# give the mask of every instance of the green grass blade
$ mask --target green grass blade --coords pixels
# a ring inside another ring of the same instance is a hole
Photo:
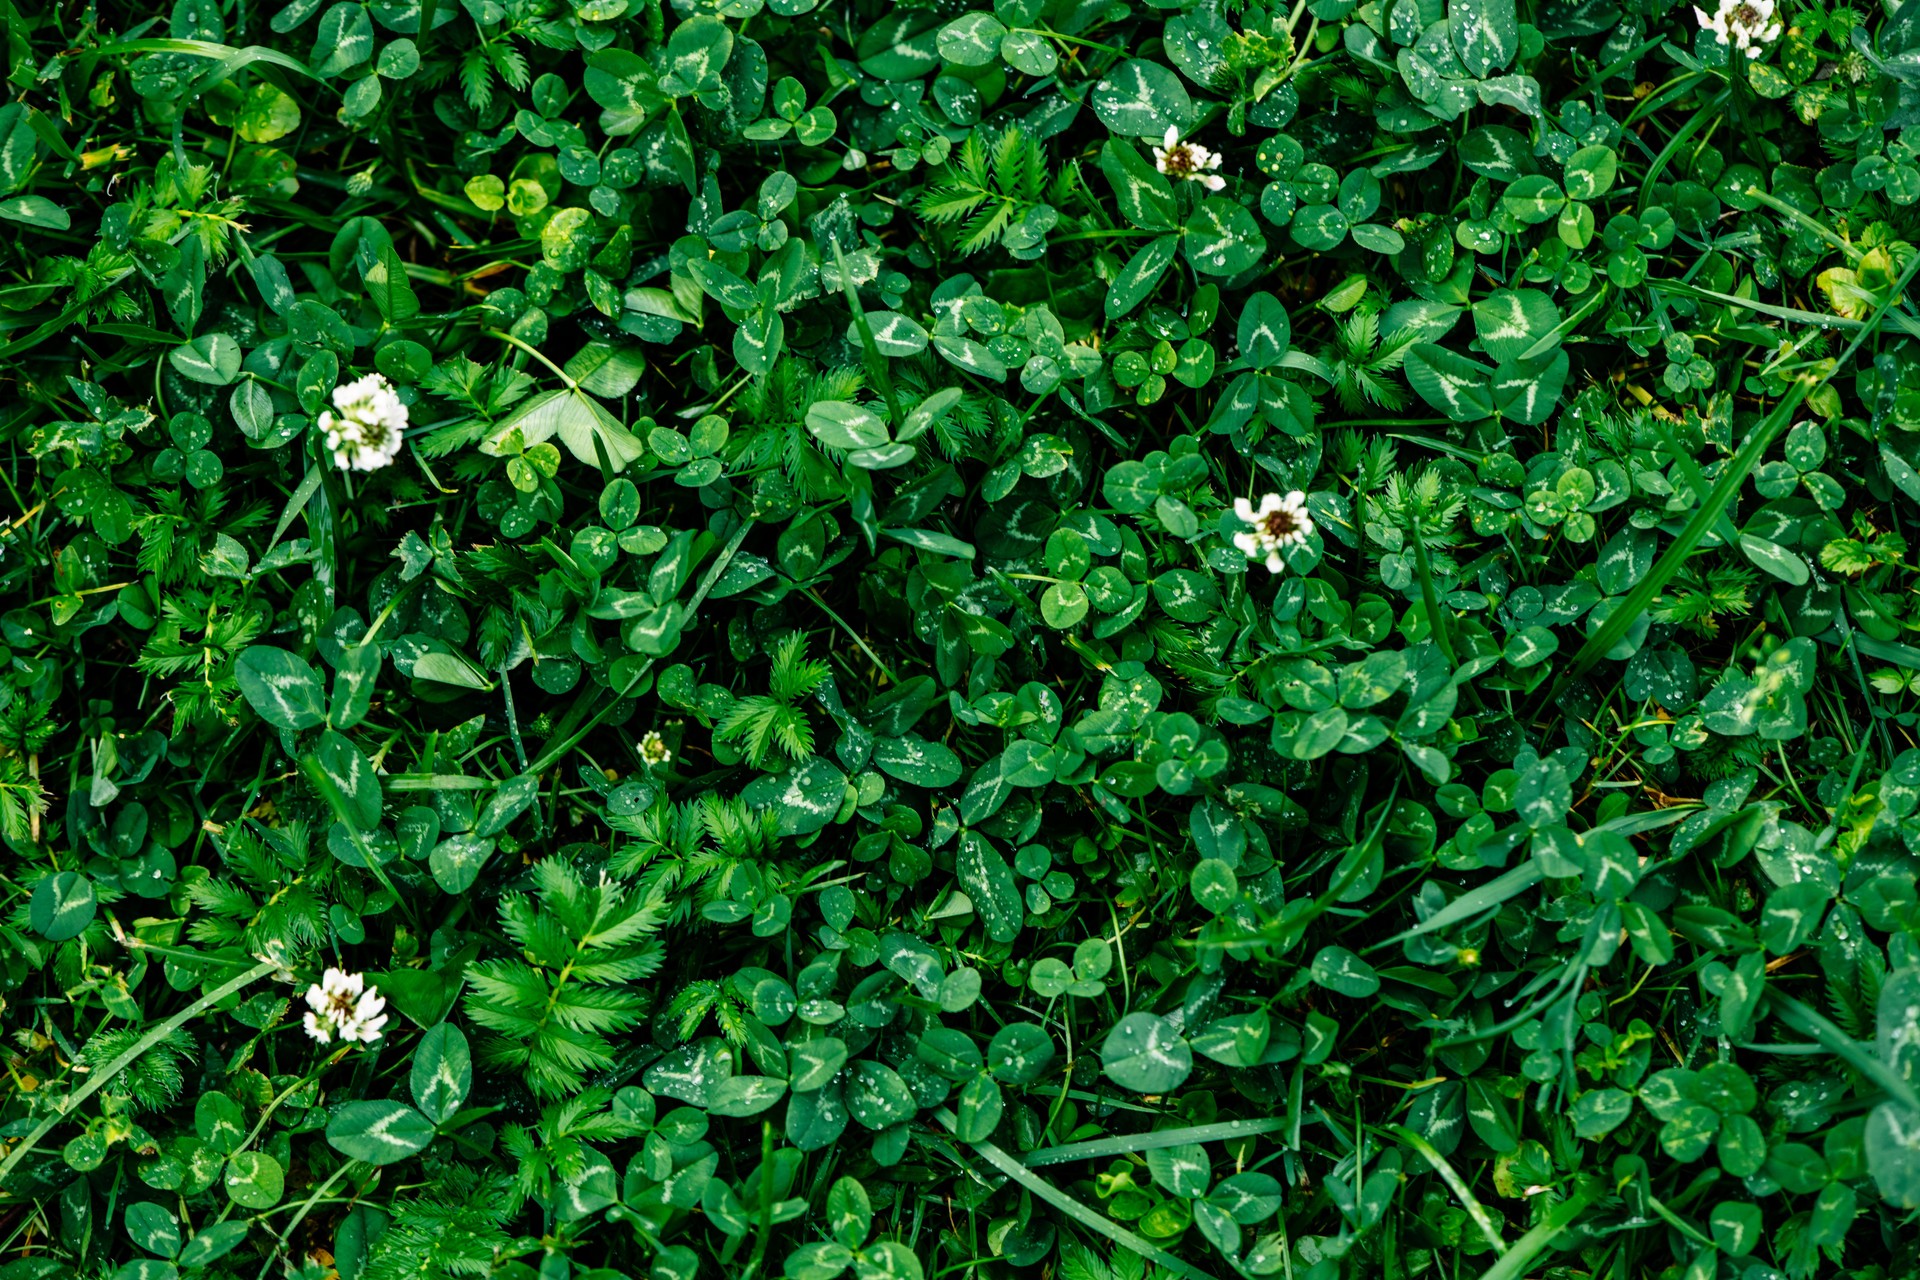
[[[1114,1156],[1193,1143],[1225,1140],[1277,1131],[1284,1127],[1284,1122],[1276,1119],[1221,1122],[1071,1143],[1036,1150],[1025,1155],[1022,1162],[1029,1167]]]
[[[1057,1209],[1081,1226],[1125,1248],[1170,1273],[1196,1280],[1216,1280],[1210,1273],[1195,1267],[1064,1193],[1034,1173],[1018,1159],[991,1142],[968,1144],[982,1159],[1036,1197]],[[935,1114],[941,1124],[951,1131],[957,1130],[957,1120],[950,1109],[943,1108]]]
[[[126,53],[167,52],[219,60],[222,66],[214,79],[222,79],[252,62],[263,62],[296,72],[310,79],[315,77],[306,65],[286,54],[258,45],[239,48],[221,43],[188,39],[160,38],[144,38],[112,42],[92,51],[99,55]]]
[[[1382,1131],[1411,1147],[1423,1157],[1453,1192],[1497,1254],[1505,1256],[1510,1250],[1487,1211],[1448,1160],[1424,1138],[1407,1127],[1397,1124],[1387,1126]]]
[[[1370,953],[1421,935],[1450,927],[1498,906],[1541,881],[1543,873],[1538,863],[1529,859],[1492,880],[1466,892],[1430,917],[1414,926],[1366,948],[1365,952]]]
[[[1706,534],[1731,508],[1749,474],[1807,396],[1848,365],[1868,337],[1878,330],[1883,319],[1920,268],[1920,255],[1916,255],[1880,304],[1872,318],[1857,331],[1846,350],[1815,379],[1803,375],[1749,435],[1747,441],[1723,471],[1711,492],[1645,577],[1622,599],[1599,629],[1590,636],[1552,688],[1550,703],[1571,681],[1585,674],[1626,635],[1627,631],[1680,570]]]
[[[1848,1036],[1835,1024],[1801,1001],[1770,990],[1766,996],[1783,1022],[1818,1042],[1876,1084],[1891,1097],[1909,1109],[1920,1110],[1920,1092],[1897,1071],[1872,1052]]]
[[[130,1048],[89,1077],[85,1083],[66,1098],[60,1113],[46,1118],[0,1162],[0,1186],[51,1129],[75,1116],[81,1105],[165,1037],[216,1004],[274,970],[274,962],[262,962],[207,993],[146,1033]]]
[[[1505,1255],[1484,1273],[1482,1280],[1518,1280],[1527,1273],[1533,1262],[1565,1228],[1573,1222],[1591,1201],[1591,1194],[1579,1192],[1550,1210],[1545,1219],[1522,1236]]]

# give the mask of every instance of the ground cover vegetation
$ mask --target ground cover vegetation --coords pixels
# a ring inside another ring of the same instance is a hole
[[[0,1280],[833,1280],[1454,1277],[1893,1278],[1920,1270],[1920,603],[1906,525],[1920,517],[1919,4],[1634,0],[649,0],[9,0],[0,124],[0,1017]]]

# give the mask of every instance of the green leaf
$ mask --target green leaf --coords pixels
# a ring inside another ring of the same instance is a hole
[[[459,654],[434,651],[430,651],[419,656],[414,663],[413,678],[427,681],[489,692],[495,685],[474,664]]]
[[[1540,357],[1503,362],[1494,373],[1492,387],[1494,407],[1501,415],[1526,425],[1539,425],[1546,422],[1559,399],[1570,369],[1570,358],[1565,350],[1554,350]]]
[[[249,1223],[244,1220],[213,1223],[207,1226],[189,1240],[179,1253],[177,1260],[180,1266],[190,1268],[201,1267],[226,1255],[244,1241],[249,1232]]]
[[[722,72],[730,58],[735,40],[733,30],[717,16],[701,13],[681,21],[674,29],[666,49],[666,55],[672,72],[690,92],[714,90],[723,87]]]
[[[1180,241],[1174,234],[1156,238],[1139,248],[1109,286],[1104,306],[1108,319],[1116,319],[1126,315],[1152,294],[1176,256]]]
[[[385,320],[396,324],[409,320],[419,313],[420,304],[407,276],[403,261],[390,242],[380,244],[373,262],[364,269],[362,276],[368,297]]]
[[[1254,369],[1267,369],[1279,366],[1288,353],[1291,343],[1290,319],[1284,306],[1272,294],[1262,291],[1254,294],[1247,300],[1239,317],[1236,336],[1240,352],[1240,362]]]
[[[1221,197],[1210,197],[1201,203],[1187,223],[1184,244],[1185,256],[1194,269],[1203,274],[1223,276],[1236,274],[1255,265],[1266,251],[1266,242],[1252,213],[1237,202]]]
[[[28,917],[30,926],[43,937],[56,942],[65,941],[79,936],[94,919],[96,912],[96,898],[90,881],[78,872],[66,871],[47,875],[39,880],[30,899]]]
[[[984,67],[998,60],[1002,40],[1008,33],[1008,28],[990,13],[975,11],[955,19],[940,30],[937,39],[939,54],[948,62],[967,67]]]
[[[1164,232],[1177,228],[1176,204],[1171,182],[1144,157],[1133,143],[1122,139],[1108,139],[1100,152],[1099,165],[1113,189],[1117,206],[1122,215],[1136,227]]]
[[[437,1124],[446,1122],[456,1114],[467,1098],[472,1082],[471,1054],[465,1034],[450,1023],[443,1022],[430,1028],[417,1044],[410,1074],[410,1087],[417,1107],[427,1119]]]
[[[1136,1012],[1122,1018],[1107,1036],[1100,1051],[1104,1073],[1122,1087],[1136,1093],[1152,1095],[1164,1094],[1179,1086],[1192,1071],[1193,1059],[1190,1046],[1164,1018],[1152,1013]]]
[[[898,738],[881,738],[874,742],[872,762],[885,773],[913,785],[931,788],[946,787],[957,781],[963,772],[963,766],[958,756],[944,745],[928,741],[911,733]]]
[[[340,820],[361,832],[371,832],[378,826],[381,810],[381,787],[371,764],[353,743],[336,731],[329,729],[323,732],[313,751],[300,759],[303,769]]]
[[[1740,548],[1750,561],[1774,576],[1795,586],[1804,586],[1810,580],[1810,569],[1805,557],[1790,551],[1771,541],[1752,534],[1742,534],[1739,539]]]
[[[888,432],[886,422],[868,409],[847,401],[828,400],[815,403],[806,412],[806,426],[822,444],[837,449],[870,449],[888,442]]]
[[[847,776],[827,760],[814,755],[784,773],[759,778],[748,784],[741,792],[741,799],[753,808],[770,808],[774,811],[779,831],[785,835],[805,835],[825,827],[840,811],[847,792]]]
[[[429,855],[429,869],[437,885],[447,894],[464,894],[476,882],[479,872],[495,848],[496,841],[469,833],[451,836],[437,843]]]
[[[1421,343],[1409,348],[1405,363],[1407,377],[1414,390],[1431,406],[1456,422],[1474,421],[1493,416],[1493,371],[1465,357],[1431,343]]]
[[[880,1130],[911,1120],[919,1108],[912,1092],[899,1074],[888,1067],[870,1060],[855,1062],[849,1072],[845,1090],[846,1107],[855,1121],[869,1129]]]
[[[1130,59],[1115,66],[1094,88],[1090,97],[1096,116],[1115,134],[1129,138],[1150,138],[1158,142],[1169,126],[1184,128],[1194,116],[1193,102],[1181,81],[1170,69],[1144,59]]]
[[[319,727],[327,717],[321,676],[310,665],[293,654],[274,646],[254,645],[242,651],[235,663],[234,676],[247,702],[261,718],[277,728],[295,731]]]
[[[1503,363],[1520,359],[1544,336],[1555,330],[1562,317],[1548,294],[1536,289],[1499,289],[1474,302],[1472,309],[1475,327],[1483,348],[1495,361]]]
[[[1293,240],[1302,247],[1319,252],[1328,252],[1338,247],[1345,239],[1350,228],[1349,219],[1335,205],[1322,203],[1301,208],[1294,216],[1290,225],[1290,234]]]
[[[962,837],[956,860],[956,878],[971,899],[989,938],[996,942],[1010,942],[1018,937],[1024,917],[1024,906],[1011,870],[999,852],[984,837],[968,831]]]
[[[1341,994],[1356,998],[1364,998],[1372,995],[1380,988],[1380,980],[1374,968],[1345,947],[1326,946],[1315,955],[1310,968],[1310,976],[1315,983]]]
[[[214,386],[227,386],[239,377],[242,359],[240,347],[232,337],[224,333],[216,333],[201,336],[169,351],[169,362],[177,373],[188,380]]]
[[[620,471],[644,454],[645,446],[590,395],[579,389],[545,391],[524,401],[512,414],[500,422],[480,445],[481,450],[494,456],[506,456],[506,439],[517,431],[524,446],[539,443],[557,435],[577,460],[597,469],[600,464],[600,449],[604,449],[614,471]]]
[[[71,226],[71,218],[67,211],[45,197],[27,194],[0,201],[0,219],[56,231],[67,231]]]
[[[1471,76],[1481,79],[1511,61],[1519,50],[1519,28],[1515,0],[1449,0],[1447,8],[1448,29],[1461,62]]]
[[[928,333],[918,322],[896,311],[868,312],[866,316],[876,348],[882,356],[889,358],[902,358],[916,355],[927,348],[929,341]],[[847,337],[850,345],[860,341],[857,323],[850,322]]]
[[[785,1080],[764,1076],[738,1076],[719,1082],[710,1090],[705,1109],[711,1114],[724,1117],[741,1118],[756,1115],[772,1107],[786,1094],[788,1085]]]
[[[332,1147],[348,1157],[378,1166],[396,1163],[424,1150],[434,1138],[434,1124],[413,1108],[394,1101],[358,1101],[346,1103],[335,1111],[326,1128],[326,1138]]]
[[[1597,1140],[1624,1123],[1631,1114],[1633,1103],[1632,1095],[1618,1088],[1607,1087],[1588,1090],[1577,1098],[1571,1111],[1575,1132],[1582,1138]]]
[[[644,353],[637,345],[597,339],[587,343],[566,362],[564,370],[582,389],[597,396],[619,398],[631,392],[648,366]]]
[[[124,1222],[128,1236],[142,1248],[161,1257],[173,1258],[181,1251],[181,1239],[178,1221],[171,1212],[161,1205],[148,1201],[142,1201],[127,1205],[124,1216]]]
[[[265,1153],[243,1150],[230,1158],[224,1176],[225,1187],[230,1198],[244,1208],[259,1210],[269,1209],[281,1201],[285,1188],[285,1173],[278,1161]]]
[[[1616,155],[1609,147],[1602,145],[1590,145],[1577,150],[1567,161],[1564,170],[1564,184],[1567,195],[1573,200],[1592,201],[1604,195],[1611,188],[1617,174],[1618,162]]]

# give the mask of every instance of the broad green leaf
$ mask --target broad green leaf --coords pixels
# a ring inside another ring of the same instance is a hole
[[[780,831],[786,835],[805,835],[825,827],[840,812],[847,793],[847,776],[827,760],[814,755],[785,773],[758,778],[741,791],[741,799],[754,808],[772,808]]]
[[[716,90],[723,86],[722,72],[732,54],[735,38],[733,29],[719,18],[710,14],[699,13],[676,24],[667,46],[666,57],[673,74],[689,92]]]
[[[143,1249],[158,1256],[172,1258],[181,1251],[181,1238],[178,1221],[172,1213],[161,1205],[150,1201],[140,1201],[126,1206],[124,1222],[128,1236]]]
[[[1380,980],[1374,968],[1348,949],[1337,946],[1328,946],[1322,948],[1315,956],[1310,967],[1310,975],[1316,984],[1350,997],[1363,998],[1373,995],[1380,988]]]
[[[972,900],[989,938],[997,942],[1011,942],[1019,935],[1024,916],[1022,901],[1011,871],[1001,854],[983,837],[968,831],[962,837],[956,860],[956,878]],[[983,769],[996,767],[990,764]]]
[[[740,1118],[756,1115],[770,1108],[786,1094],[788,1086],[785,1080],[764,1076],[737,1076],[717,1083],[709,1093],[706,1109],[712,1115]]]
[[[956,18],[941,29],[937,38],[937,46],[941,56],[948,62],[967,67],[984,67],[998,60],[1002,40],[1008,33],[1008,28],[990,13],[975,11]]]
[[[285,1173],[278,1161],[263,1152],[243,1151],[231,1156],[224,1175],[225,1189],[232,1200],[244,1208],[259,1210],[271,1208],[281,1200],[285,1189]]]
[[[525,401],[480,444],[481,451],[497,456],[506,456],[508,438],[516,431],[523,445],[532,445],[557,436],[578,461],[598,469],[602,449],[615,472],[622,470],[645,453],[645,445],[584,390],[561,389],[542,392]]]
[[[1447,19],[1453,45],[1463,65],[1471,76],[1481,78],[1509,63],[1518,51],[1520,34],[1515,0],[1448,0]]]
[[[959,757],[944,745],[928,741],[912,733],[898,738],[876,739],[873,750],[873,763],[889,775],[913,785],[932,788],[949,786],[961,776],[963,767]]]
[[[866,317],[876,346],[882,356],[889,358],[902,358],[916,355],[927,348],[929,340],[927,332],[917,321],[897,311],[869,312]],[[851,345],[860,341],[857,325],[849,321],[848,340]]]
[[[1575,1131],[1582,1138],[1597,1140],[1618,1127],[1630,1116],[1633,1105],[1633,1097],[1622,1089],[1607,1087],[1588,1090],[1577,1098],[1571,1110]]]
[[[410,1087],[416,1106],[431,1121],[437,1124],[451,1119],[465,1101],[473,1083],[471,1055],[466,1036],[451,1023],[443,1022],[429,1029],[416,1046],[410,1076]]]
[[[1176,256],[1181,241],[1175,234],[1155,238],[1136,251],[1109,286],[1104,305],[1108,319],[1117,319],[1126,315],[1152,294]]]
[[[587,343],[566,362],[563,370],[584,390],[598,396],[616,399],[632,391],[647,368],[644,352],[636,345],[597,339]]]
[[[1194,116],[1193,102],[1179,77],[1170,69],[1145,59],[1130,59],[1115,66],[1094,88],[1090,98],[1096,116],[1115,134],[1128,138],[1150,138],[1158,142],[1169,126],[1184,128]]]
[[[1742,534],[1739,539],[1740,548],[1750,561],[1775,577],[1795,586],[1805,585],[1810,580],[1810,569],[1805,557],[1789,550],[1770,540],[1751,534]]]
[[[429,1120],[411,1107],[392,1101],[357,1101],[346,1103],[334,1112],[326,1128],[326,1137],[329,1144],[343,1155],[375,1165],[387,1165],[403,1160],[424,1150],[434,1138],[434,1127]]]
[[[294,731],[318,727],[326,721],[326,705],[321,677],[309,664],[283,649],[265,645],[254,645],[242,651],[234,666],[235,679],[248,703],[261,718],[277,728]]]
[[[1100,1051],[1104,1072],[1120,1086],[1133,1092],[1151,1095],[1164,1094],[1178,1087],[1191,1072],[1193,1061],[1191,1047],[1165,1019],[1153,1013],[1137,1012],[1123,1017],[1107,1036]]]
[[[469,833],[448,836],[436,844],[429,856],[429,869],[441,891],[451,894],[466,893],[476,881],[480,870],[495,848],[496,841]]]
[[[1493,416],[1493,370],[1435,344],[1419,343],[1409,349],[1405,362],[1407,377],[1416,392],[1431,406],[1455,421],[1473,421]]]
[[[25,195],[0,201],[0,219],[55,231],[67,231],[71,226],[71,217],[66,210],[43,196]]]
[[[830,400],[815,403],[806,411],[806,424],[817,440],[827,447],[846,450],[874,448],[888,442],[887,422],[871,411],[851,402]]]
[[[1233,275],[1252,267],[1266,251],[1266,242],[1252,213],[1237,202],[1221,197],[1209,197],[1201,203],[1188,221],[1183,245],[1185,255],[1197,272],[1210,275]]]
[[[1277,367],[1285,357],[1291,345],[1290,319],[1284,306],[1272,294],[1262,291],[1252,295],[1244,305],[1238,320],[1237,337],[1241,362],[1257,370]]]
[[[1177,226],[1176,204],[1171,183],[1140,152],[1136,145],[1124,139],[1114,138],[1105,143],[1099,156],[1099,165],[1113,189],[1117,206],[1124,217],[1136,227],[1163,232],[1174,230]]]
[[[190,1239],[180,1251],[177,1260],[180,1266],[191,1268],[201,1267],[226,1255],[244,1241],[249,1232],[250,1224],[244,1220],[213,1223],[205,1227]]]
[[[237,379],[240,373],[242,358],[240,347],[232,337],[224,333],[215,333],[202,336],[169,351],[169,362],[178,374],[192,381],[215,386],[229,385]]]
[[[96,899],[91,883],[79,872],[65,871],[50,874],[38,880],[30,900],[28,916],[30,926],[43,937],[58,942],[79,936],[93,920],[96,913]]]
[[[339,819],[363,833],[372,831],[378,826],[381,810],[381,787],[371,764],[354,744],[334,730],[326,729],[321,735],[312,752],[301,759],[302,768]]]

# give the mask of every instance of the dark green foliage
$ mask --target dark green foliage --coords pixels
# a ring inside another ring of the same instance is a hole
[[[1920,5],[1634,0],[274,0],[14,2],[0,104],[0,993],[0,1280],[1477,1280],[1898,1280],[1920,1269],[1920,608],[1909,529],[1920,517]]]

